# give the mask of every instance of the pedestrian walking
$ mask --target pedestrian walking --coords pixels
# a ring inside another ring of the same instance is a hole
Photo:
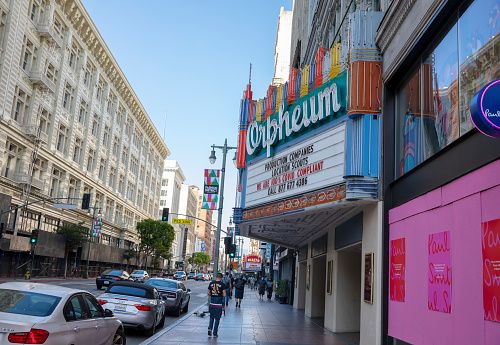
[[[267,295],[268,301],[271,300],[272,296],[273,288],[273,281],[270,279],[269,279],[266,284],[267,284]]]
[[[238,307],[241,308],[241,302],[243,298],[244,292],[244,287],[246,284],[246,280],[241,276],[237,278],[234,283],[235,291],[235,295],[236,305],[237,309]]]
[[[255,279],[252,275],[249,279],[250,286],[251,290],[254,290],[255,284]]]
[[[210,296],[210,302],[209,307],[210,319],[208,329],[208,335],[211,336],[213,330],[213,336],[218,338],[218,330],[220,319],[222,315],[223,305],[223,298],[226,297],[226,291],[222,282],[222,273],[217,273],[215,282],[210,282],[207,292],[207,295]]]
[[[260,280],[258,282],[259,296],[259,300],[263,300],[264,295],[266,288],[266,283],[264,279],[260,278]]]
[[[224,284],[224,289],[226,293],[226,295],[223,300],[223,304],[224,302],[227,307],[228,305],[229,298],[230,292],[231,284],[231,279],[229,278],[229,274],[230,273],[226,272],[224,277],[222,280],[223,286]]]
[[[232,290],[234,285],[235,278],[234,280],[234,276],[232,273],[230,276],[231,281],[229,294],[229,298],[233,299],[232,298],[233,292]]]

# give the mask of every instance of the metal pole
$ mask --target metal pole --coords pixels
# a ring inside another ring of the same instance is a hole
[[[217,231],[216,236],[216,245],[215,252],[214,267],[214,271],[213,280],[215,280],[216,276],[219,271],[219,253],[220,237],[222,220],[223,202],[224,187],[225,169],[226,162],[227,146],[227,139],[225,139],[223,150],[223,158],[221,175],[220,186],[219,206],[218,213]]]
[[[87,255],[86,266],[85,270],[84,279],[88,279],[89,262],[90,250],[91,242],[91,238],[94,227],[95,212],[97,208],[97,206],[96,208],[97,202],[95,202],[95,204],[93,208],[93,214],[91,222],[91,229],[89,233],[88,250]]]

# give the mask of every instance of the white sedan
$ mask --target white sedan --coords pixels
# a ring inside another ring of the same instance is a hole
[[[26,344],[65,345],[126,345],[126,340],[121,321],[114,317],[112,312],[108,310],[104,311],[95,297],[85,291],[66,288],[52,285],[24,282],[14,282],[12,283],[0,284],[0,344]]]

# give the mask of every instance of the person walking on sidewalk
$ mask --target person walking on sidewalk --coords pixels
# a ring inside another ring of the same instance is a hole
[[[246,280],[241,276],[239,276],[235,281],[234,285],[235,289],[235,293],[236,307],[239,308],[237,307],[241,308],[241,302],[243,298],[244,292],[244,287],[246,284]]]
[[[264,279],[262,278],[261,277],[258,281],[259,299],[259,300],[263,300],[264,295],[266,288],[266,283]]]
[[[270,278],[267,282],[267,295],[268,301],[271,300],[272,296],[273,288],[273,282]]]
[[[229,296],[230,295],[231,281],[229,277],[229,273],[227,271],[224,278],[222,278],[222,284],[224,285],[224,289],[226,293],[225,298],[224,296],[223,303],[227,306],[228,306]]]
[[[233,292],[233,288],[235,279],[234,278],[234,274],[231,274],[230,277],[231,283],[230,285],[229,298],[233,299],[232,298]]]
[[[220,319],[222,315],[223,303],[223,298],[226,297],[226,291],[222,282],[222,273],[217,273],[215,282],[211,281],[208,287],[207,294],[210,298],[210,302],[209,307],[210,319],[208,329],[208,335],[211,336],[213,331],[213,336],[218,338],[218,330]]]

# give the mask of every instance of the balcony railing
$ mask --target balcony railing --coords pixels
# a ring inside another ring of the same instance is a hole
[[[60,48],[62,45],[62,38],[57,32],[54,27],[52,22],[48,21],[49,22],[39,23],[37,25],[37,31],[40,36],[43,37],[47,38],[50,43],[55,43],[56,47],[56,48]]]
[[[44,90],[48,90],[53,93],[55,92],[55,86],[54,82],[49,79],[43,72],[39,71],[32,71],[31,70],[29,79],[33,84],[38,85]]]
[[[24,133],[28,136],[33,138],[36,139],[36,138],[45,144],[49,143],[48,142],[48,135],[44,132],[40,130],[38,126],[34,125],[24,125]]]
[[[25,173],[14,173],[13,176],[13,180],[19,184],[21,185],[28,184],[31,182],[31,187],[39,190],[43,190],[44,186],[44,182],[32,176]]]

